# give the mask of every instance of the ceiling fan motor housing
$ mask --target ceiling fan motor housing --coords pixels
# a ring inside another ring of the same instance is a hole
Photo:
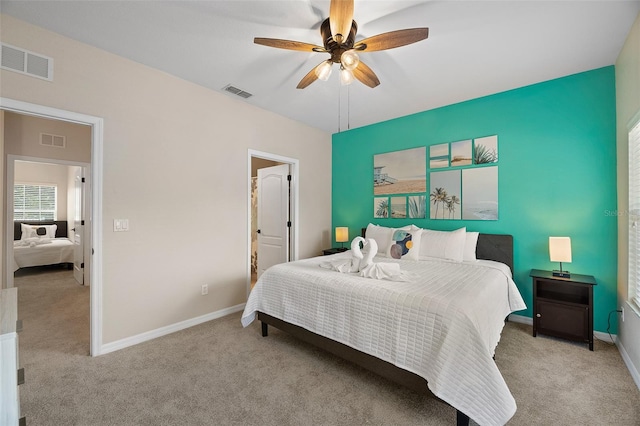
[[[322,22],[320,30],[325,50],[331,54],[331,61],[335,63],[340,63],[342,53],[353,48],[357,31],[357,24],[355,20],[352,21],[351,29],[349,34],[344,43],[338,44],[334,39],[331,33],[329,17]]]

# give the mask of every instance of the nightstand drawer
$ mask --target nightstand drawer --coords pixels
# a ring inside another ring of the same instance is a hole
[[[536,328],[539,333],[562,338],[584,342],[589,342],[589,307],[584,305],[564,303],[538,298],[537,303],[537,310],[535,313]]]

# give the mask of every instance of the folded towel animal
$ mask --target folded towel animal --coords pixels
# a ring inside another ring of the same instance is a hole
[[[357,273],[360,277],[398,281],[411,281],[409,274],[401,271],[399,263],[374,263],[373,259],[378,250],[377,242],[373,239],[365,239],[361,237],[355,237],[351,244],[351,258],[343,258],[327,262],[320,263],[321,267],[344,273]],[[364,254],[361,249],[360,243],[368,250]]]

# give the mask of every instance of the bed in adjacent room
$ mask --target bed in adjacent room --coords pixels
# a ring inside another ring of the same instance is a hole
[[[14,257],[13,268],[14,272],[21,268],[50,265],[63,264],[73,264],[74,248],[73,242],[68,237],[67,221],[26,221],[24,222],[14,222],[14,248],[13,246]]]
[[[427,230],[411,227],[395,229],[369,225],[366,231],[366,243],[374,242],[379,248],[368,268],[358,271],[348,262],[355,262],[354,250],[330,256],[318,257],[274,266],[263,273],[251,293],[242,316],[242,325],[247,326],[256,318],[262,322],[263,335],[267,335],[268,325],[272,325],[400,383],[432,394],[458,410],[458,424],[468,424],[469,417],[481,425],[503,425],[514,415],[516,404],[493,358],[507,316],[512,312],[527,308],[512,278],[513,260],[512,236],[471,233],[464,228],[449,232]],[[372,279],[371,267],[402,272],[386,279]]]

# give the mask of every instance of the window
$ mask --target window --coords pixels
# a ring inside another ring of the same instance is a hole
[[[14,221],[23,220],[56,220],[57,190],[56,186],[49,185],[14,184]]]
[[[629,237],[628,286],[629,300],[634,301],[636,306],[640,307],[640,121],[637,121],[629,134]]]

